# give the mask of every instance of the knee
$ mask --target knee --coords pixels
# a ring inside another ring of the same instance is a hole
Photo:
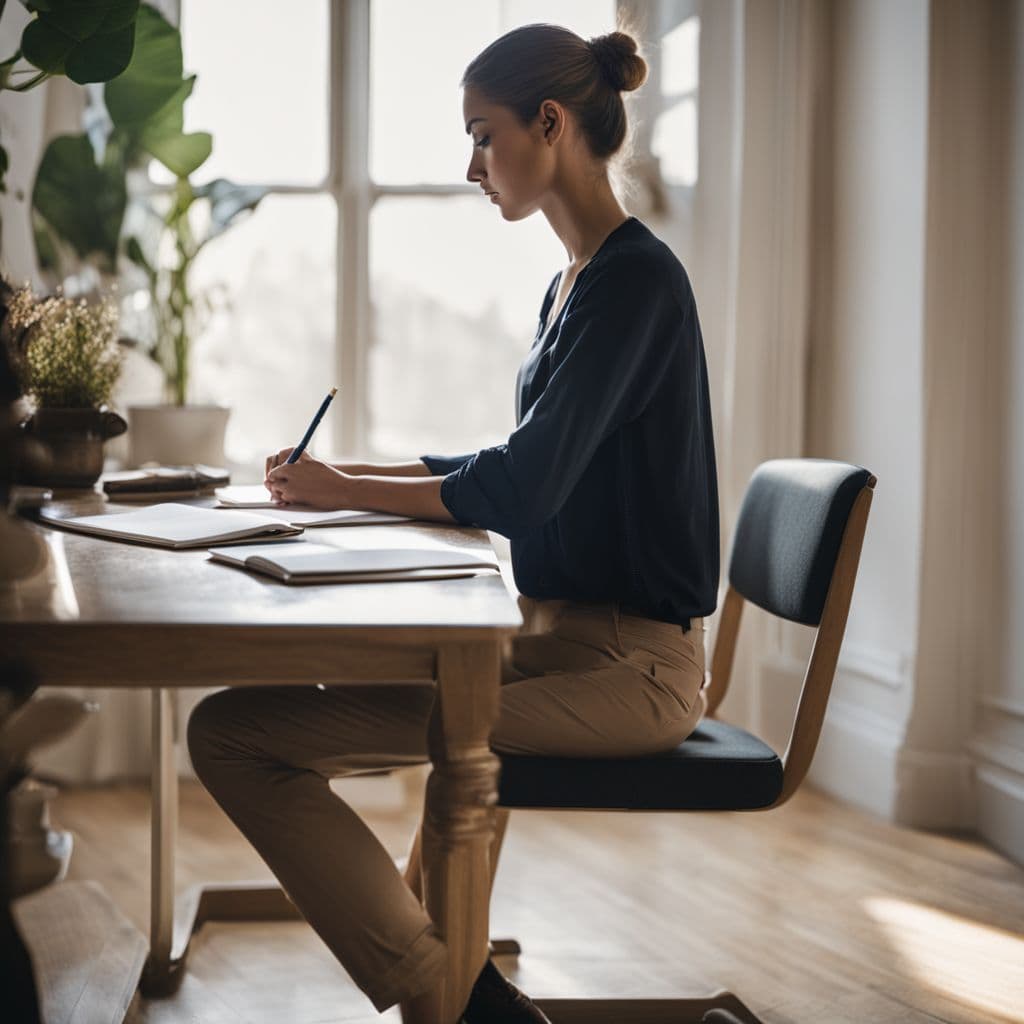
[[[234,714],[230,708],[234,694],[232,690],[223,690],[206,697],[193,709],[189,718],[186,732],[189,755],[197,775],[205,784],[209,783],[215,765],[222,764],[232,756],[230,723]]]

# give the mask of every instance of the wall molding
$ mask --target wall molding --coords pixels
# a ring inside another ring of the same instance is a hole
[[[1014,718],[1024,720],[1024,703],[1018,702],[995,696],[987,695],[979,698],[979,705],[988,710],[1007,715]]]
[[[975,736],[968,745],[970,752],[975,758],[976,821],[978,830],[988,842],[1018,863],[1024,864],[1024,751],[988,736]]]
[[[847,701],[833,698],[824,721],[817,751],[808,777],[816,786],[837,797],[887,820],[892,820],[895,808],[896,780],[900,750],[903,739],[902,728],[887,715]]]
[[[892,690],[902,690],[913,682],[914,658],[904,653],[844,641],[837,666],[837,673],[857,677]]]
[[[905,747],[897,753],[893,821],[910,827],[929,829],[949,829],[974,828],[976,824],[975,766],[967,750],[956,752],[917,750]]]
[[[895,809],[896,781],[903,738],[902,723],[888,714],[837,696],[834,687],[808,778],[813,785],[829,794],[888,820],[892,818]],[[754,730],[781,753],[790,732],[806,666],[804,660],[785,653],[774,653],[761,659],[757,676],[757,719]],[[893,660],[902,656],[876,651],[873,656],[857,662],[855,652],[856,678],[863,678],[872,666],[887,665],[883,680],[891,678]],[[837,668],[837,676],[844,670],[842,661]],[[888,690],[890,682],[882,682]]]

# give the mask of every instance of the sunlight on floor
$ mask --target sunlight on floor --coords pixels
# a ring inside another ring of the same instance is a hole
[[[917,979],[935,990],[982,1010],[1014,1016],[1024,1004],[1024,936],[916,903],[896,899],[876,897],[863,900],[864,910],[884,931],[889,942],[906,963]],[[987,965],[984,973],[978,969],[980,963]]]

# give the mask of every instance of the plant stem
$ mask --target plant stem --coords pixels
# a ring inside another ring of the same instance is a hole
[[[7,84],[3,87],[8,91],[21,92],[28,91],[36,85],[49,78],[51,74],[45,71],[40,71],[31,79],[16,86]]]

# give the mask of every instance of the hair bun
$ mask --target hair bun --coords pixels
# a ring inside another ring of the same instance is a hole
[[[601,71],[614,90],[619,91],[633,91],[640,87],[647,77],[647,63],[637,52],[637,43],[633,37],[620,31],[615,31],[608,34],[591,38],[588,43]]]

